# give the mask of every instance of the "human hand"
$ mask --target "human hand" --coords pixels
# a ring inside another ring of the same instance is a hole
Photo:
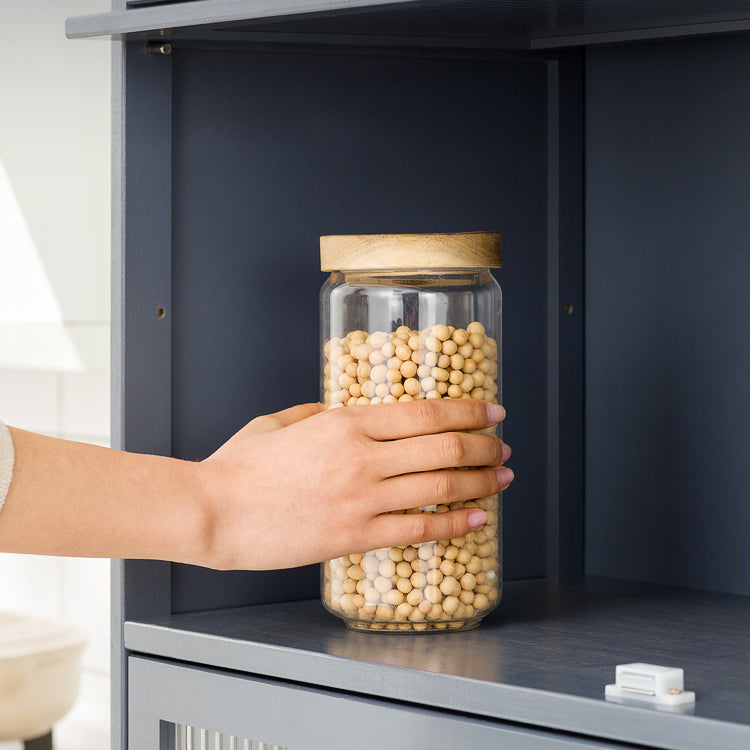
[[[510,448],[493,436],[464,432],[491,427],[505,417],[504,409],[475,400],[435,400],[387,405],[359,406],[324,411],[321,404],[304,404],[253,420],[198,466],[205,490],[208,537],[204,564],[221,569],[262,569],[285,568],[331,559],[349,553],[462,536],[487,521],[485,512],[475,507],[442,513],[395,514],[390,511],[484,497],[505,489],[513,480],[513,471],[501,465],[510,457]],[[457,472],[456,467],[477,467]]]

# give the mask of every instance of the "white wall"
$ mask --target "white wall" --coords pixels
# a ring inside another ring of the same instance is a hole
[[[63,33],[66,16],[107,11],[110,0],[5,0],[0,3],[0,417],[10,424],[55,436],[107,445],[109,436],[110,204],[110,45],[108,41],[69,41]],[[0,555],[0,609],[18,610],[79,625],[89,632],[81,694],[68,720],[109,729],[109,561]]]

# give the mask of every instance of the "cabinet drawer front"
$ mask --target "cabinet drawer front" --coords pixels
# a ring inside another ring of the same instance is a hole
[[[417,750],[424,748],[435,750],[541,750],[615,750],[615,746],[604,742],[522,728],[511,725],[342,693],[338,693],[153,659],[129,657],[129,686],[128,747],[132,750],[173,750],[176,726],[207,736],[207,747],[258,747],[247,741],[294,750]],[[625,750],[626,746],[618,743],[617,750]]]

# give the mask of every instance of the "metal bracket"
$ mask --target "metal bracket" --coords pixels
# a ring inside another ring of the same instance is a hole
[[[172,51],[172,46],[170,42],[150,41],[146,45],[146,49],[148,53],[156,55],[170,55]]]

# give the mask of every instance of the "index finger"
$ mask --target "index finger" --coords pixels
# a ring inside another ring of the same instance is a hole
[[[476,430],[492,427],[505,418],[505,411],[502,406],[472,399],[425,399],[411,402],[357,407],[349,407],[347,411],[356,409],[362,429],[366,435],[375,440],[392,440],[451,431]]]

